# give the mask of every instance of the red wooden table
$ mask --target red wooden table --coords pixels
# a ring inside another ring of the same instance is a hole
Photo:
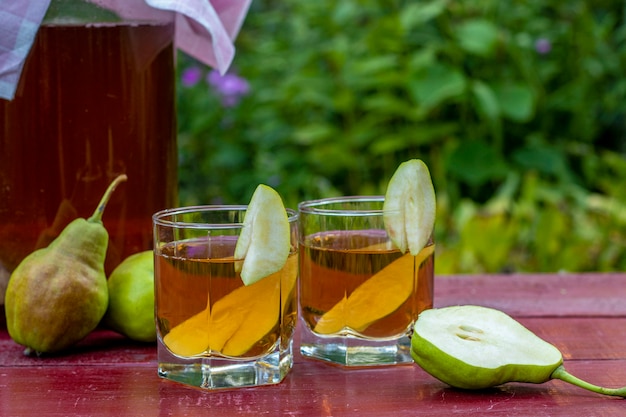
[[[135,344],[105,330],[97,331],[66,355],[48,358],[23,357],[21,348],[9,339],[5,329],[0,329],[0,417],[53,416],[192,416],[196,415],[229,416],[237,415],[338,416],[346,415],[381,416],[423,415],[428,416],[586,416],[626,416],[626,400],[594,394],[559,381],[542,384],[509,384],[486,390],[474,392],[452,389],[431,377],[414,365],[370,369],[348,370],[304,359],[297,353],[294,369],[280,385],[267,387],[205,392],[160,379],[156,374],[156,355],[154,346]],[[541,337],[556,345],[563,352],[566,368],[572,373],[595,384],[613,387],[626,385],[626,274],[563,274],[545,275],[508,275],[440,276],[436,278],[436,306],[475,304],[497,308],[512,315]]]

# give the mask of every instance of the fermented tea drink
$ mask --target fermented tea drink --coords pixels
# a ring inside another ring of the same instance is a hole
[[[394,297],[381,297],[379,305],[364,306],[366,310],[382,309],[391,312],[369,323],[365,323],[357,328],[351,328],[348,323],[360,321],[358,315],[365,315],[368,311],[342,311],[343,326],[332,333],[322,332],[318,334],[326,336],[342,336],[351,335],[362,338],[395,338],[404,336],[414,323],[417,315],[422,311],[433,306],[433,288],[432,281],[434,262],[432,245],[426,246],[418,256],[402,255],[399,250],[383,243],[387,239],[383,230],[360,231],[348,231],[324,232],[307,237],[301,246],[300,257],[300,274],[302,316],[308,328],[314,332],[322,316],[343,300],[349,298],[356,289],[386,267],[403,256],[407,257],[402,266],[394,270],[394,280],[401,285],[405,285],[410,295],[399,305]],[[382,280],[376,285],[372,285],[371,290],[382,295],[386,294],[388,282]]]
[[[156,257],[157,330],[167,346],[170,331],[189,319],[198,318],[197,324],[206,335],[204,339],[190,342],[198,347],[197,351],[178,351],[176,343],[181,340],[173,340],[170,348],[174,354],[185,356],[203,355],[230,358],[252,358],[269,354],[276,346],[277,342],[290,340],[296,325],[297,309],[296,299],[297,255],[293,252],[282,270],[249,286],[244,286],[236,264],[241,261],[232,256],[236,242],[235,236],[213,238],[210,244],[204,239],[178,243],[174,242],[160,248]]]
[[[434,247],[432,240],[417,254],[404,253],[392,242],[384,223],[384,196],[350,196],[308,201],[299,204],[300,253],[299,272],[299,302],[303,325],[300,350],[303,356],[345,366],[366,366],[408,364],[413,363],[410,353],[410,335],[420,312],[433,307]]]
[[[152,213],[177,204],[177,164],[174,80],[174,20],[156,21],[127,21],[86,23],[62,22],[45,22],[40,28],[24,67],[15,98],[10,101],[0,99],[0,276],[7,276],[23,258],[35,249],[47,245],[73,218],[89,216],[108,184],[121,173],[127,174],[129,180],[121,185],[109,203],[103,221],[110,235],[106,267],[107,272],[129,255],[152,247]]]
[[[239,255],[238,242],[245,241],[245,234],[259,225],[244,223],[247,206],[199,206],[164,210],[154,215],[155,279],[155,296],[158,348],[158,374],[163,378],[205,389],[217,389],[276,384],[283,380],[293,365],[293,339],[297,318],[297,286],[298,264],[297,213],[287,209],[284,239],[285,261],[256,281],[247,281],[243,277],[248,256],[260,265],[268,260],[249,254]],[[260,245],[270,253],[273,249],[272,240],[261,236]]]

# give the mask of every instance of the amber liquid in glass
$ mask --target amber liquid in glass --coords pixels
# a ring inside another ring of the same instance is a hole
[[[280,339],[281,348],[286,348],[293,334],[297,318],[296,290],[297,268],[297,255],[293,252],[282,270],[245,287],[235,266],[236,260],[232,257],[237,237],[229,236],[211,237],[210,245],[206,239],[169,244],[158,249],[155,266],[157,331],[162,340],[172,329],[208,309],[212,317],[200,331],[219,335],[225,331],[221,326],[232,327],[219,346],[206,346],[202,356],[249,358],[262,356],[272,351]],[[252,332],[258,332],[258,338],[246,341],[241,340],[252,336]],[[238,354],[234,355],[227,352],[228,346]]]
[[[398,249],[380,249],[380,242],[384,240],[384,231],[352,231],[328,232],[308,236],[300,247],[300,297],[302,317],[307,326],[313,330],[321,317],[343,299],[349,297],[356,288],[390,263],[402,256]],[[430,254],[423,262],[403,272],[411,276],[409,280],[412,284],[411,295],[392,313],[381,318],[362,330],[344,329],[336,335],[349,334],[364,338],[380,339],[397,337],[405,334],[420,312],[433,306],[433,277],[434,255]]]
[[[35,249],[46,245],[75,217],[90,217],[109,183],[122,172],[128,175],[128,181],[120,185],[113,195],[104,213],[103,220],[110,236],[106,267],[107,273],[126,256],[152,247],[152,213],[177,204],[177,162],[175,113],[173,24],[119,24],[66,25],[42,25],[26,62],[14,101],[0,100],[0,269],[11,272],[23,258]]]

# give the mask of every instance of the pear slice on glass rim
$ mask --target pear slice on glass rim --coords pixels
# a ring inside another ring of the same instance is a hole
[[[482,389],[496,386],[509,382],[523,382],[539,384],[554,379],[559,379],[590,391],[607,395],[626,397],[626,387],[618,388],[607,388],[596,386],[581,380],[568,373],[563,366],[562,354],[556,347],[540,338],[517,321],[501,311],[481,306],[465,305],[426,310],[420,314],[414,328],[411,343],[411,354],[416,363],[430,375],[453,387],[465,389]]]
[[[240,272],[241,278],[245,285],[249,285],[280,270],[285,265],[291,249],[290,238],[290,227],[287,213],[280,196],[274,189],[264,184],[259,184],[252,196],[246,211],[242,229],[235,248],[234,257],[244,261],[236,263],[236,267]]]
[[[414,257],[425,247],[431,237],[435,222],[436,206],[436,200],[434,188],[428,168],[424,162],[418,159],[412,159],[400,164],[388,183],[383,209],[383,218],[386,230],[392,242],[404,253],[408,250]]]

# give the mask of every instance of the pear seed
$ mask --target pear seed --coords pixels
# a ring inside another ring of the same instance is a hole
[[[475,327],[463,324],[464,325],[460,325],[459,328],[464,331],[471,333],[476,333],[483,334],[484,332],[483,330]]]
[[[474,336],[462,333],[456,333],[456,336],[462,339],[470,341],[480,341],[482,340]]]

